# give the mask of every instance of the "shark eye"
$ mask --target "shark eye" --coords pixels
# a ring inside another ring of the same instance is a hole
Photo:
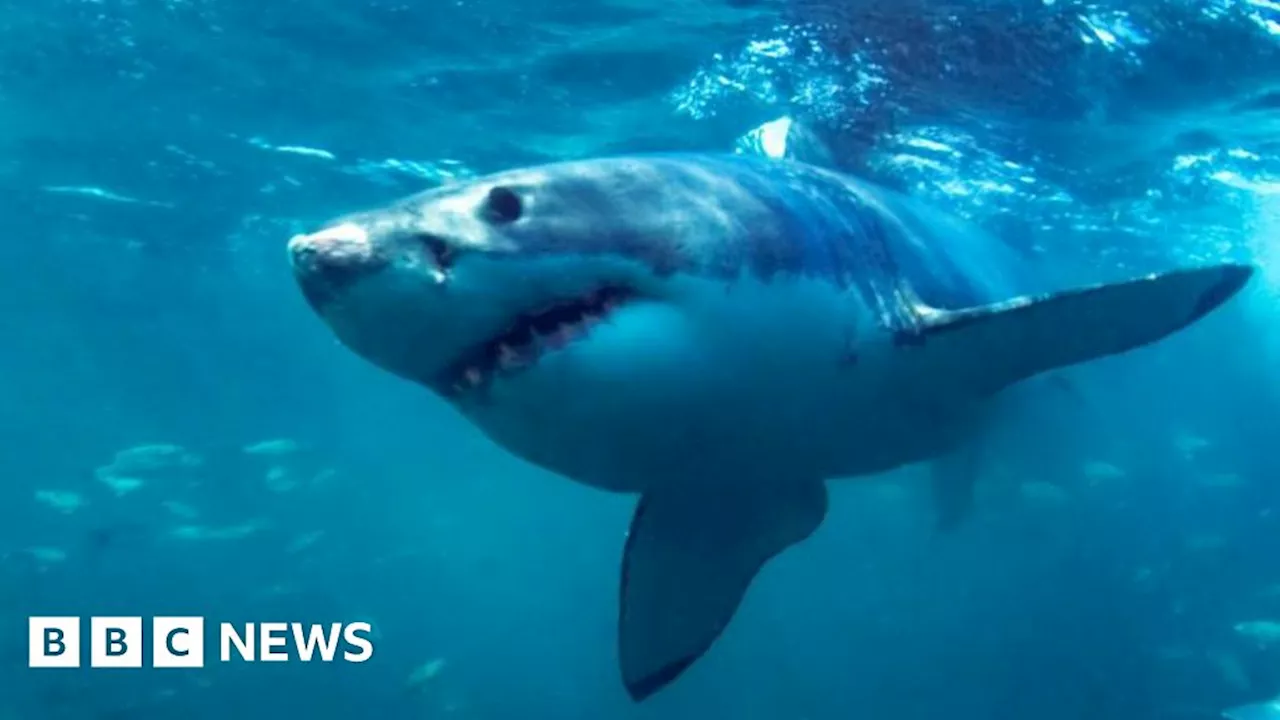
[[[492,222],[500,224],[507,224],[519,220],[523,211],[523,204],[519,196],[509,188],[501,186],[494,186],[488,193],[485,206],[483,210],[486,217]]]

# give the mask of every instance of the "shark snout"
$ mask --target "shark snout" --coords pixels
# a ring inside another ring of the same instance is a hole
[[[367,230],[357,224],[345,223],[313,233],[294,236],[288,243],[288,251],[295,276],[307,301],[318,310],[330,303],[356,282],[384,268],[388,263],[388,258],[372,240]]]

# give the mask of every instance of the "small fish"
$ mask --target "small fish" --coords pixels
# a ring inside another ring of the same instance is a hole
[[[424,684],[433,679],[444,669],[446,662],[444,658],[435,658],[424,663],[413,670],[406,681],[406,686],[410,689],[416,690],[421,688]]]
[[[270,455],[275,456],[291,454],[297,452],[299,447],[295,440],[284,438],[266,440],[244,446],[242,450],[245,454],[256,455]]]
[[[70,491],[39,490],[34,493],[36,501],[46,505],[59,512],[69,514],[74,512],[84,505],[86,501],[81,494]]]
[[[1233,627],[1234,631],[1243,636],[1250,638],[1261,648],[1265,648],[1280,642],[1280,622],[1268,620],[1257,620],[1237,623]]]

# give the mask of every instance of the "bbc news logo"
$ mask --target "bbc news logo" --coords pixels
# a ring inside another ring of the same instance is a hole
[[[296,659],[306,663],[314,660],[362,663],[373,657],[372,627],[367,622],[318,624],[288,623],[247,623],[240,626],[224,622],[219,625],[219,661],[232,662],[233,653],[243,661],[282,662]],[[142,617],[90,617],[89,622],[89,666],[95,668],[143,668],[144,633]],[[159,668],[199,668],[205,665],[204,617],[153,617],[151,621],[151,666]],[[29,617],[29,668],[79,668],[82,660],[81,617]]]

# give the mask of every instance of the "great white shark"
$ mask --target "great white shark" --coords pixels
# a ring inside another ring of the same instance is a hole
[[[736,155],[666,155],[594,159],[513,170],[423,192],[378,209],[347,215],[288,243],[292,266],[305,299],[346,346],[369,361],[442,396],[500,446],[534,464],[597,489],[639,494],[622,559],[618,637],[622,678],[632,699],[641,700],[667,685],[704,654],[729,623],[754,576],[769,559],[815,532],[827,512],[827,480],[868,475],[919,462],[932,462],[940,525],[953,526],[970,504],[982,434],[1000,417],[1011,388],[1048,371],[1139,348],[1185,328],[1235,296],[1254,272],[1248,265],[1224,264],[1181,269],[1085,287],[1052,288],[994,239],[895,192],[810,164]]]

